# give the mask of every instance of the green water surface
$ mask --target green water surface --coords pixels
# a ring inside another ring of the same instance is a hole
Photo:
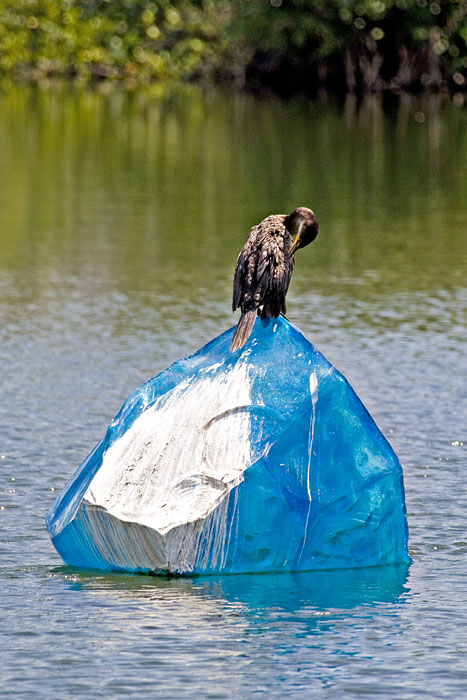
[[[133,93],[105,88],[93,91],[19,86],[0,95],[0,614],[1,698],[229,698],[266,696],[270,698],[461,698],[466,690],[467,619],[465,610],[467,403],[467,113],[460,96],[368,97],[364,102],[266,98],[190,87]],[[63,568],[45,530],[44,517],[58,492],[103,434],[129,392],[172,362],[192,352],[237,321],[230,308],[233,268],[251,226],[272,213],[287,213],[300,204],[315,209],[321,230],[314,244],[299,252],[288,298],[288,316],[348,378],[401,459],[405,476],[412,566],[389,570],[168,581],[139,576],[104,575]]]

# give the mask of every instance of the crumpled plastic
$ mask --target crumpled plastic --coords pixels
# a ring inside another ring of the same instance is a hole
[[[233,328],[219,336],[190,357],[177,362],[133,392],[109,427],[105,436],[75,473],[47,515],[47,526],[53,543],[65,563],[78,567],[177,574],[269,572],[351,568],[408,562],[408,535],[402,469],[396,455],[345,378],[283,316],[276,319],[257,320],[247,345],[233,354],[229,349]]]

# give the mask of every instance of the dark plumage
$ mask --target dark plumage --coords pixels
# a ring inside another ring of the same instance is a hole
[[[312,242],[318,234],[318,224],[315,214],[309,208],[301,207],[286,215],[271,215],[252,228],[249,236],[240,253],[235,270],[233,286],[233,311],[240,307],[242,313],[231,343],[231,350],[235,351],[245,344],[252,330],[256,316],[274,318],[286,312],[285,300],[294,265],[294,252]]]

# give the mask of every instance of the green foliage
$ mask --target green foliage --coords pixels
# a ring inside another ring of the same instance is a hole
[[[51,75],[75,76],[82,81],[95,77],[122,78],[130,82],[146,83],[155,79],[182,79],[202,75],[210,70],[216,54],[218,21],[214,3],[191,0],[158,0],[151,2],[143,0],[0,0],[0,70],[21,77],[41,78]]]
[[[39,79],[50,76],[71,76],[82,82],[94,79],[123,79],[130,86],[154,81],[231,78],[242,84],[296,84],[307,89],[324,83],[336,88],[373,90],[424,87],[439,88],[450,83],[458,89],[466,87],[467,49],[467,2],[450,0],[235,0],[40,0],[0,0],[0,74],[29,79]]]
[[[295,76],[298,81],[305,82],[336,84],[351,90],[358,88],[369,90],[427,87],[438,88],[450,81],[459,87],[466,86],[465,75],[467,64],[467,1],[445,0],[238,0],[236,13],[230,26],[248,56],[247,73],[260,82],[270,79],[288,81]]]

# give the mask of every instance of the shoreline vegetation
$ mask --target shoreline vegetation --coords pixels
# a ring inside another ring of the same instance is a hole
[[[315,92],[323,88],[338,93],[399,92],[424,90],[458,92],[467,90],[467,0],[231,0],[31,0],[0,0],[0,79],[2,83],[67,78],[79,84],[107,81],[122,83],[130,89],[159,82],[231,83],[239,89]]]

